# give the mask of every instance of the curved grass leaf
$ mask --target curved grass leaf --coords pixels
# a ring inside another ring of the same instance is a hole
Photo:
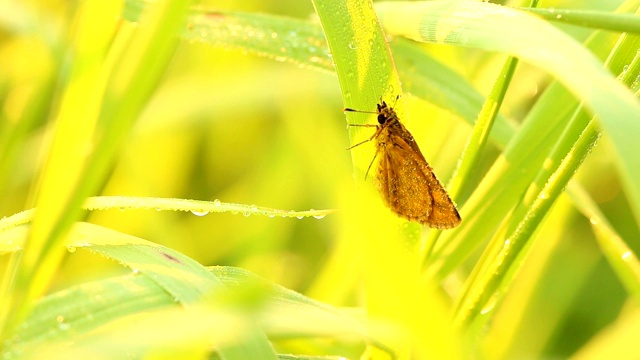
[[[132,28],[116,30],[117,23],[114,18],[121,8],[119,3],[83,3],[76,9],[72,39],[67,50],[72,61],[69,67],[70,76],[63,81],[64,88],[55,122],[55,136],[51,143],[36,192],[32,194],[41,210],[36,216],[24,251],[18,255],[13,263],[13,276],[8,276],[0,289],[0,295],[7,298],[0,312],[0,324],[7,333],[28,313],[30,303],[43,293],[51,281],[63,256],[60,245],[73,222],[81,215],[81,203],[102,184],[115,154],[140,113],[168,64],[176,44],[172,36],[183,23],[189,1],[166,1],[145,13],[144,25],[134,30]]]
[[[324,72],[334,73],[334,61],[327,45],[326,38],[320,25],[314,22],[271,15],[218,11],[193,10],[181,38],[187,41],[204,43],[212,46],[240,49],[249,53],[281,61],[287,61],[302,67]],[[399,75],[405,90],[457,115],[472,125],[483,102],[483,96],[465,79],[448,67],[406,41],[399,39],[390,43]],[[515,125],[500,114],[491,137],[499,146],[504,146],[515,130]],[[135,22],[146,2],[139,0],[126,1],[125,18]],[[379,96],[373,99],[374,102],[379,100]]]
[[[135,270],[133,275],[101,280],[73,287],[48,296],[40,300],[28,319],[20,326],[5,355],[18,355],[37,354],[43,349],[67,345],[69,340],[75,339],[89,349],[98,349],[103,346],[93,334],[102,334],[119,343],[123,340],[106,330],[114,326],[113,332],[122,330],[115,322],[122,321],[124,327],[131,326],[126,319],[140,313],[151,312],[160,319],[169,319],[174,315],[190,321],[159,325],[175,332],[175,327],[188,326],[187,333],[194,335],[204,332],[212,326],[218,329],[228,326],[232,329],[249,314],[257,311],[258,322],[270,338],[304,337],[358,337],[364,341],[371,340],[364,325],[340,311],[277,285],[271,284],[253,274],[239,268],[217,267],[205,269],[184,255],[138,238],[88,224],[76,224],[68,246],[72,249],[84,248],[114,259]],[[218,296],[215,307],[226,313],[234,314],[246,297],[253,298],[255,291],[259,291],[259,303],[254,305],[251,299],[244,314],[238,313],[230,318],[196,304],[192,300],[201,300],[205,294]],[[1,234],[0,243],[6,244],[9,240],[16,243],[24,241],[26,231],[25,227],[18,227]],[[147,351],[149,347],[158,347],[157,340],[135,337],[144,346],[124,347],[129,351]],[[209,320],[210,324],[191,321],[199,316]],[[178,310],[178,304],[191,305],[185,310]],[[263,348],[254,338],[250,346]],[[239,340],[245,335],[230,331]],[[185,337],[179,336],[172,341],[185,341]],[[210,279],[214,279],[215,286],[210,286]],[[229,298],[230,294],[239,294]]]
[[[535,14],[547,20],[581,26],[614,31],[640,33],[640,17],[633,14],[604,12],[600,11],[573,9],[543,8],[518,8],[521,10]]]
[[[383,24],[390,33],[425,42],[461,45],[491,51],[504,52],[543,69],[558,79],[596,115],[607,133],[613,139],[622,178],[638,223],[640,223],[640,183],[634,180],[640,178],[640,158],[634,155],[638,149],[635,134],[640,133],[640,122],[636,121],[640,106],[636,98],[616,80],[590,52],[567,35],[536,17],[517,10],[487,3],[469,2],[395,2],[391,3],[379,3],[377,7]]]

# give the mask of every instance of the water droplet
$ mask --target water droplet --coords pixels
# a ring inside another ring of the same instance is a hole
[[[296,216],[297,219],[302,219],[305,217],[303,216]]]
[[[76,247],[74,246],[67,246],[67,249],[69,253],[74,253],[76,251]]]
[[[267,215],[269,216],[267,217],[271,218],[275,218],[276,215],[272,213],[271,213]]]
[[[191,210],[191,213],[197,216],[204,216],[208,214],[210,212],[208,211],[203,211]]]
[[[132,271],[134,275],[140,274],[139,273],[139,269],[135,268],[132,270]]]
[[[493,305],[489,305],[491,306],[488,306],[482,309],[480,313],[481,315],[485,315],[489,313],[493,310]]]
[[[63,316],[62,315],[58,315],[56,318],[57,325],[59,329],[64,331],[69,329],[70,325],[69,324],[64,322],[65,320]]]
[[[357,49],[357,46],[353,41],[348,44],[349,48],[353,50]]]
[[[557,14],[556,17],[556,19],[561,19],[562,18],[562,14]]]
[[[215,199],[213,202],[213,205],[216,206],[221,206],[221,201],[219,199]]]
[[[632,260],[633,258],[633,253],[630,251],[628,251],[622,254],[622,260],[627,261],[627,262]]]
[[[596,225],[600,223],[600,219],[598,217],[594,216],[592,216],[591,218],[590,216],[590,220],[589,218],[591,224]]]
[[[549,196],[548,192],[544,191],[542,191],[539,196],[542,199],[548,199],[549,197]]]
[[[246,211],[244,213],[243,211],[243,215],[246,217],[249,217],[251,214],[251,212]]]

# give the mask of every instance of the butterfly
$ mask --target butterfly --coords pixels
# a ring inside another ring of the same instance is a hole
[[[461,222],[461,218],[455,205],[427,162],[421,152],[414,138],[401,122],[394,108],[381,99],[377,106],[377,111],[364,111],[345,108],[344,112],[356,112],[377,114],[378,125],[363,125],[349,124],[353,126],[375,127],[376,131],[370,138],[347,148],[352,149],[367,142],[375,140],[376,146],[376,152],[367,170],[366,178],[376,158],[379,158],[376,175],[377,188],[384,202],[393,212],[402,217],[436,229],[449,229],[458,226]]]

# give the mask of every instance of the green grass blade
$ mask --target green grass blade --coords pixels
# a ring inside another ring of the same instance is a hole
[[[618,83],[594,56],[568,36],[538,18],[519,11],[487,3],[469,2],[439,2],[417,3],[395,2],[378,4],[382,22],[390,33],[404,36],[420,41],[461,45],[492,51],[504,52],[542,68],[554,76],[573,93],[584,101],[586,105],[598,118],[607,134],[612,137],[616,150],[622,178],[638,223],[640,224],[640,183],[634,180],[640,178],[640,158],[633,155],[637,148],[636,134],[640,133],[640,122],[635,121],[640,110],[640,105],[630,92]]]
[[[275,284],[270,284],[253,274],[239,268],[214,267],[206,270],[183,255],[159,245],[89,224],[78,224],[73,233],[69,245],[71,249],[84,248],[112,258],[135,270],[133,275],[87,283],[50,295],[39,301],[33,312],[17,333],[7,354],[25,354],[55,344],[66,343],[70,335],[79,336],[89,335],[115,321],[119,321],[135,314],[176,306],[176,300],[185,305],[209,292],[239,292],[240,296],[246,293],[245,288],[259,286],[267,305],[259,317],[261,325],[270,337],[279,338],[306,336],[328,336],[332,337],[353,336],[369,339],[366,329],[362,324],[338,310]],[[20,245],[24,240],[27,229],[18,227],[4,233],[0,238],[0,242],[12,241]],[[101,344],[91,342],[86,345],[91,349],[100,348]],[[205,331],[201,323],[191,325],[199,331]],[[220,282],[212,288],[206,278]],[[136,249],[137,255],[131,259],[131,249]],[[158,346],[157,341],[150,341],[149,346]],[[211,317],[205,310],[200,316]],[[179,337],[172,340],[178,342],[184,340]],[[237,306],[237,300],[228,305]],[[202,309],[190,307],[196,312]]]
[[[46,165],[41,175],[38,203],[42,210],[33,228],[25,251],[16,256],[15,266],[8,271],[7,281],[3,282],[1,295],[6,301],[0,313],[0,322],[4,336],[27,313],[29,303],[44,292],[55,272],[64,252],[63,248],[59,246],[61,237],[73,217],[79,215],[79,211],[73,210],[69,213],[69,204],[80,199],[74,189],[79,181],[85,153],[93,131],[102,94],[104,70],[101,66],[114,26],[113,21],[104,19],[118,15],[118,8],[101,5],[86,4],[77,10],[75,31],[69,52],[74,58],[74,65],[70,72],[55,123],[55,137],[52,142]]]
[[[517,268],[516,260],[539,225],[548,211],[567,184],[588,153],[589,153],[599,137],[599,132],[594,121],[591,121],[571,150],[557,167],[543,188],[539,191],[538,195],[524,216],[516,218],[518,225],[514,230],[509,232],[502,248],[481,279],[473,284],[465,299],[462,299],[461,305],[457,313],[456,320],[459,324],[468,323],[475,317],[480,315],[481,310],[503,281],[507,282],[506,275],[513,267]]]
[[[407,229],[416,228],[416,224],[406,224],[404,236],[392,225],[397,219],[381,206],[380,202],[372,202],[368,194],[361,194],[355,200],[360,218],[351,225],[357,227],[361,238],[370,240],[363,244],[367,305],[367,310],[373,324],[379,322],[390,328],[380,334],[397,353],[404,353],[410,349],[424,357],[440,357],[444,355],[454,358],[460,354],[459,346],[446,326],[442,311],[444,305],[430,289],[419,288],[417,258],[405,248]],[[351,109],[372,111],[381,99],[393,104],[397,96],[403,93],[391,54],[370,2],[318,0],[314,2],[333,58],[345,105]],[[352,151],[355,167],[362,170],[356,173],[361,180],[373,154],[370,148],[357,149]],[[357,124],[374,121],[375,117],[370,114],[348,113],[348,123]],[[406,123],[407,119],[402,98],[394,105],[399,117]],[[355,126],[350,133],[352,140],[355,134]]]
[[[494,245],[489,249],[498,248],[504,242],[502,249],[495,257],[489,256],[484,256],[485,263],[477,265],[485,269],[485,280],[469,279],[468,285],[471,289],[465,290],[465,296],[461,298],[462,309],[459,308],[458,319],[464,322],[467,315],[464,311],[477,312],[472,317],[477,315],[496,290],[500,282],[504,287],[510,281],[505,279],[509,266],[513,265],[520,252],[525,246],[530,236],[537,227],[536,220],[532,218],[532,214],[538,214],[536,204],[546,201],[552,196],[544,189],[558,187],[552,183],[558,176],[566,179],[565,184],[584,158],[599,136],[599,132],[592,120],[585,128],[579,109],[545,160],[545,165],[534,180],[523,200],[512,213],[512,221],[508,228],[506,238],[500,234],[493,237]],[[635,49],[637,38],[634,36],[630,38],[623,36],[607,61],[608,66],[619,68],[621,63],[627,62],[631,54],[624,49]],[[606,248],[612,260],[624,254],[614,254],[621,249],[621,242],[618,238],[616,242],[610,241],[606,243],[610,245]],[[632,65],[638,63],[637,53],[624,74],[628,84],[637,74],[638,69]],[[574,164],[563,173],[551,175],[553,171],[558,172],[560,168],[553,164],[570,163],[572,156]],[[627,265],[625,269],[623,283],[630,284],[632,280],[633,269]],[[624,264],[617,260],[615,264],[618,269]],[[574,136],[581,133],[577,143]],[[566,149],[573,146],[572,150],[568,154]],[[625,251],[629,258],[632,253]],[[471,306],[472,310],[464,307]],[[564,187],[561,182],[560,189]],[[631,72],[630,77],[626,72]],[[474,301],[478,304],[471,305]],[[528,231],[527,226],[531,227]]]
[[[116,41],[112,38],[119,8],[89,3],[79,9],[75,43],[71,52],[76,58],[56,122],[56,132],[37,192],[40,211],[36,216],[25,251],[20,253],[15,270],[15,281],[5,281],[2,291],[9,296],[0,317],[3,328],[8,330],[24,317],[32,300],[44,292],[55,273],[63,254],[59,245],[71,224],[81,213],[80,204],[103,182],[112,158],[148,99],[168,63],[175,46],[174,36],[182,26],[188,2],[167,1],[148,12],[132,36],[124,30],[117,32]]]
[[[518,8],[518,9],[535,14],[547,20],[581,26],[605,30],[640,33],[640,19],[637,15],[622,13],[614,13],[590,10],[570,9],[546,8]]]
[[[640,263],[632,248],[622,239],[599,209],[597,205],[583,189],[577,186],[570,186],[567,192],[572,199],[577,208],[589,219],[594,229],[595,234],[603,253],[630,295],[634,296],[636,299],[640,298]]]
[[[333,58],[330,54],[322,28],[315,22],[263,14],[219,11],[193,10],[181,38],[187,41],[203,43],[218,47],[240,49],[254,55],[270,58],[279,61],[286,61],[302,67],[329,73],[335,73]],[[478,91],[464,78],[451,69],[406,40],[399,38],[390,43],[401,81],[405,86],[405,90],[461,117],[471,124],[475,122],[476,116],[484,100]],[[500,146],[504,146],[514,133],[515,125],[500,114],[491,138]],[[139,0],[128,0],[126,5],[124,18],[136,22],[146,2]]]

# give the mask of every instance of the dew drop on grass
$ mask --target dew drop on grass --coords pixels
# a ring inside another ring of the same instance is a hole
[[[628,251],[622,254],[622,260],[625,261],[629,262],[630,261],[633,259],[633,255],[632,252]]]
[[[481,315],[485,315],[489,313],[493,310],[493,306],[491,303],[490,305],[482,309],[480,313]]]
[[[67,249],[69,253],[74,253],[76,251],[76,247],[74,246],[67,246]]]
[[[208,214],[210,212],[208,211],[201,211],[191,210],[191,213],[197,216],[204,216]]]
[[[65,323],[65,321],[64,316],[60,315],[59,314],[56,318],[57,325],[59,329],[64,331],[69,329],[70,325],[67,323]]]

